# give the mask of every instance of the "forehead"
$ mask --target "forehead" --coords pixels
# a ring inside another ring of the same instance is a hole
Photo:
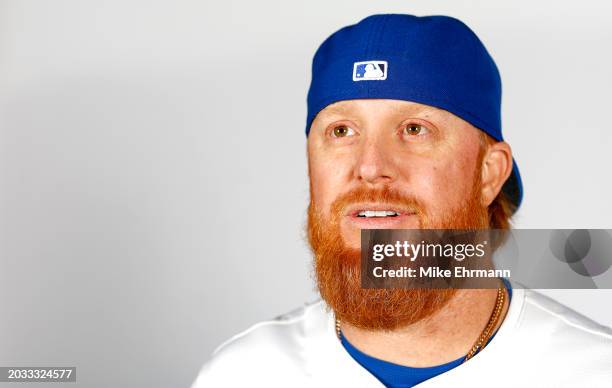
[[[365,115],[371,114],[371,115],[384,113],[389,114],[416,114],[428,116],[433,116],[444,117],[455,116],[449,112],[429,105],[409,101],[390,99],[355,99],[353,100],[345,100],[336,102],[327,106],[318,113],[316,119],[323,117],[354,115],[358,114]]]

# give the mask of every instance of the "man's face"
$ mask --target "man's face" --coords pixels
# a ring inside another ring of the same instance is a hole
[[[336,103],[321,111],[313,123],[308,140],[311,198],[308,214],[308,236],[315,258],[315,269],[320,293],[339,319],[362,328],[390,330],[422,320],[442,308],[454,295],[455,289],[362,289],[360,279],[360,229],[439,228],[471,229],[486,228],[488,224],[487,206],[483,204],[481,166],[483,158],[480,133],[473,126],[445,111],[415,103],[393,100],[353,100]]]
[[[360,99],[338,102],[327,107],[318,114],[312,125],[308,139],[308,152],[311,193],[311,206],[315,207],[324,221],[337,221],[343,241],[349,247],[356,248],[360,247],[360,229],[382,228],[387,229],[430,227],[452,227],[447,224],[473,194],[479,170],[478,162],[481,140],[479,130],[451,113],[429,106],[400,100]],[[334,217],[332,206],[339,198],[343,205]],[[348,201],[341,201],[344,194]]]

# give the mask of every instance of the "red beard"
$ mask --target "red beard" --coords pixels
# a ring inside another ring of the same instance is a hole
[[[334,311],[338,319],[360,328],[372,330],[391,330],[412,324],[430,316],[441,309],[455,295],[456,289],[361,289],[360,266],[360,251],[346,246],[341,235],[339,222],[346,207],[356,202],[369,201],[393,205],[401,205],[417,210],[420,228],[435,229],[478,229],[487,228],[489,224],[487,209],[480,204],[480,171],[477,171],[474,188],[470,196],[456,209],[436,219],[429,217],[424,207],[416,198],[403,196],[399,193],[388,188],[374,190],[362,188],[348,192],[335,200],[331,207],[331,216],[329,220],[324,218],[311,199],[308,211],[308,232],[309,242],[315,257],[315,268],[317,284],[322,297]]]

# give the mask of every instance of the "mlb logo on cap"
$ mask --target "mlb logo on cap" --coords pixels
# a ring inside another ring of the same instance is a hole
[[[353,81],[376,80],[385,80],[387,77],[387,71],[388,67],[386,61],[374,60],[370,61],[355,62],[353,70]]]

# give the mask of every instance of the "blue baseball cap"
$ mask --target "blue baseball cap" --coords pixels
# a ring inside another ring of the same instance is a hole
[[[370,16],[353,25],[342,28],[326,39],[316,51],[312,65],[312,77],[307,99],[307,112],[306,135],[309,133],[313,120],[320,111],[334,102],[356,99],[393,99],[410,101],[437,107],[453,113],[489,135],[498,141],[503,141],[501,122],[501,79],[496,64],[476,34],[460,20],[446,16],[429,16],[421,17],[399,14],[381,14]],[[513,159],[513,172],[501,189],[516,207],[520,205],[523,195],[522,183],[517,164]]]

